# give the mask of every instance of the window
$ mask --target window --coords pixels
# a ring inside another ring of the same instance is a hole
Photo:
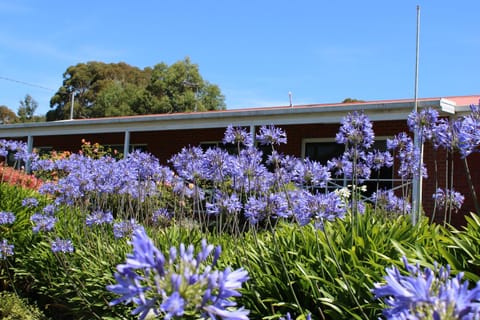
[[[323,165],[327,164],[329,159],[341,157],[345,150],[345,145],[339,144],[332,139],[324,138],[313,138],[311,139],[303,139],[302,144],[302,157],[319,162]],[[387,168],[383,167],[380,171],[372,171],[370,179],[364,183],[367,188],[366,196],[370,195],[378,189],[391,189],[393,186],[393,167]],[[372,149],[372,150],[376,149],[382,151],[386,151],[386,137],[377,137]],[[337,180],[337,184],[342,185],[349,182],[344,182],[342,177],[332,177]]]
[[[204,151],[205,151],[210,148],[214,148],[217,147],[228,152],[228,153],[232,155],[236,155],[238,154],[238,150],[236,145],[232,144],[225,144],[221,141],[204,141],[199,143],[200,148]]]
[[[322,165],[326,165],[328,161],[333,158],[341,156],[345,150],[345,146],[343,144],[339,144],[334,141],[330,139],[304,139],[302,146],[302,157],[312,160],[320,162]]]

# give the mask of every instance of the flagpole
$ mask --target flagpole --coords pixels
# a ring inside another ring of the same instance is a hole
[[[412,224],[415,226],[421,215],[422,189],[422,179],[423,157],[423,143],[420,136],[419,127],[417,127],[414,132],[414,145],[419,151],[419,161],[417,171],[413,176],[412,187]],[[415,73],[414,103],[414,112],[417,113],[418,111],[418,80],[419,58],[419,42],[420,20],[420,7],[421,6],[417,5],[417,15],[416,38],[416,50]]]

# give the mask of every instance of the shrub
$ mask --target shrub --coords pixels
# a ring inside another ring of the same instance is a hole
[[[39,310],[37,306],[28,303],[27,300],[21,298],[16,294],[12,292],[0,292],[0,318],[6,320],[47,320],[46,316]]]

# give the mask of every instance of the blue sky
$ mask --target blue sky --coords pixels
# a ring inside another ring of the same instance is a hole
[[[291,91],[294,104],[339,102],[348,97],[369,100],[412,98],[414,93],[416,16],[416,6],[420,4],[420,23],[419,97],[441,97],[459,95],[480,94],[480,0],[464,1],[348,1],[218,0],[72,1],[0,0],[0,105],[6,105],[15,111],[27,93],[39,103],[38,115],[49,111],[49,99],[62,84],[63,74],[69,66],[88,61],[123,62],[142,68],[162,62],[171,64],[188,56],[192,62],[198,64],[203,78],[219,86],[225,96],[228,109],[288,105]]]

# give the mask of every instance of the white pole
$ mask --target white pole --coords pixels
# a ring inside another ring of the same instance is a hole
[[[129,153],[130,147],[130,131],[128,130],[126,130],[124,134],[124,158],[127,158]]]
[[[27,138],[27,152],[31,155],[33,152],[33,137],[32,135],[28,135]],[[31,162],[30,157],[26,160],[25,167],[25,171],[30,174],[31,172]]]
[[[412,224],[415,226],[421,214],[422,190],[422,178],[423,156],[423,144],[421,140],[419,130],[415,130],[414,135],[414,143],[415,147],[419,149],[419,161],[417,170],[416,174],[413,178],[412,185]],[[419,58],[419,42],[420,20],[420,7],[421,6],[417,5],[417,21],[416,44],[416,52],[415,75],[414,102],[414,112],[418,112],[418,80]]]
[[[74,114],[74,98],[75,92],[73,91],[71,95],[71,100],[70,115],[70,120],[73,120]]]

